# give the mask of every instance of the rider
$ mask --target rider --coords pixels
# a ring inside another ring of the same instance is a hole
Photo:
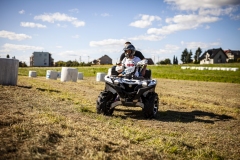
[[[125,53],[125,57],[122,61],[121,64],[123,65],[120,67],[115,68],[119,70],[116,70],[119,72],[123,71],[123,72],[119,75],[123,75],[126,73],[123,70],[126,68],[133,67],[135,67],[138,62],[142,60],[139,57],[135,56],[135,51],[136,53],[135,47],[131,44],[127,44],[124,49]],[[142,68],[141,73],[135,72],[135,76],[139,77],[140,76],[144,76],[145,74],[147,63],[145,63]]]
[[[137,50],[135,50],[135,56],[139,57],[141,60],[145,59],[145,58],[141,52]],[[120,57],[120,61],[122,61],[125,57],[125,52],[123,52]],[[132,43],[128,41],[126,42],[125,43],[125,47],[129,45],[130,44]]]
[[[119,64],[120,66],[122,61],[125,57],[125,52],[123,52],[120,57],[120,59],[118,63],[117,61],[117,66],[113,66],[112,69],[112,75],[117,75],[120,73],[116,71],[116,67],[119,67]],[[139,57],[141,60],[145,59],[145,58],[141,52],[137,50],[135,50],[135,56]],[[125,43],[125,47],[130,44],[132,43],[128,41],[126,42]]]

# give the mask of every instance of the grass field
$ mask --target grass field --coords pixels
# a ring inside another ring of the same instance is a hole
[[[153,78],[165,78],[169,79],[186,80],[202,81],[217,82],[219,82],[240,83],[240,63],[235,63],[231,64],[211,65],[192,65],[194,66],[198,66],[219,67],[230,67],[239,68],[239,70],[234,72],[235,71],[229,71],[207,70],[189,70],[191,69],[183,70],[181,69],[181,65],[172,65],[152,66],[148,66],[149,69],[151,69]],[[76,67],[80,73],[81,71],[85,77],[89,77],[94,76],[99,72],[103,72],[107,73],[108,69],[112,66],[108,66],[104,65],[103,66],[81,67]],[[61,67],[53,67],[49,68],[37,67],[28,67],[26,68],[19,68],[19,75],[26,76],[28,76],[29,71],[32,70],[37,71],[38,76],[46,76],[46,71],[49,70],[61,71]]]
[[[158,114],[156,118],[150,120],[144,118],[141,108],[128,107],[120,106],[116,108],[112,116],[105,116],[97,114],[95,108],[98,95],[104,88],[104,82],[96,82],[96,72],[103,72],[110,67],[108,66],[92,68],[78,68],[79,72],[84,72],[84,78],[75,82],[62,82],[59,80],[50,80],[45,78],[46,70],[53,68],[19,68],[18,82],[17,86],[0,86],[0,159],[102,159],[107,160],[114,159],[138,160],[153,159],[192,159],[194,160],[239,159],[240,151],[240,83],[210,82],[198,81],[198,79],[190,80],[156,78],[158,82],[156,89],[160,100],[160,105]],[[176,71],[181,72],[180,66],[149,66],[153,72],[159,72],[159,76],[167,73]],[[40,76],[33,78],[28,77],[28,70],[36,70]],[[215,71],[212,73],[215,77],[220,73],[229,73],[222,71]],[[189,70],[182,71],[187,77],[193,71]],[[228,74],[234,74],[230,77],[239,77],[239,71]],[[196,75],[200,76],[205,72],[200,71],[196,71]],[[54,68],[60,72],[61,68]]]

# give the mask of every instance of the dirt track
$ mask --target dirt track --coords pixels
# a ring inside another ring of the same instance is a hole
[[[160,103],[159,114],[155,120],[146,120],[143,116],[140,108],[133,108],[119,107],[114,111],[114,115],[109,119],[112,121],[119,121],[120,124],[130,124],[138,127],[142,130],[148,129],[159,134],[156,138],[160,139],[162,143],[166,144],[171,143],[183,150],[187,149],[189,153],[194,154],[201,152],[207,153],[211,157],[215,158],[219,156],[225,158],[236,159],[240,153],[240,121],[239,117],[240,113],[240,84],[220,83],[159,79],[158,79],[158,84],[156,90],[160,99]],[[85,103],[90,115],[82,116],[86,118],[80,120],[84,122],[76,121],[76,128],[81,127],[83,122],[95,125],[95,130],[101,130],[101,126],[109,125],[114,128],[107,131],[111,135],[115,135],[118,129],[113,126],[99,122],[91,118],[91,116],[95,117],[95,104],[97,96],[104,87],[104,82],[95,82],[95,77],[85,78],[77,83],[71,82],[64,83],[59,81],[47,80],[43,77],[36,78],[20,77],[18,82],[18,86],[1,86],[0,91],[0,101],[1,107],[0,124],[0,134],[3,138],[1,144],[2,156],[9,157],[19,154],[25,149],[20,147],[15,151],[7,152],[5,147],[7,142],[9,148],[14,150],[14,146],[20,144],[11,140],[14,135],[7,126],[11,125],[32,119],[33,112],[31,108],[39,110],[46,110],[42,106],[51,106],[51,112],[57,113],[73,121],[77,119],[79,115],[75,113],[74,106],[84,106]],[[169,158],[184,157],[186,155],[164,155]],[[122,152],[116,152],[120,154],[125,153],[125,146],[119,145]],[[133,147],[136,145],[144,150],[144,144],[132,144]],[[115,136],[105,139],[114,141]],[[102,143],[105,137],[98,137]],[[97,144],[92,144],[92,151]],[[149,143],[147,140],[141,143]],[[134,148],[132,153],[135,154]],[[155,153],[149,152],[150,155]],[[19,115],[16,118],[15,114]],[[200,154],[200,159],[203,159]],[[37,110],[36,115],[39,114]],[[146,149],[146,156],[148,151]],[[23,156],[26,155],[24,151]]]

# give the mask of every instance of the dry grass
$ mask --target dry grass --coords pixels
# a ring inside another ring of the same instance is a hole
[[[240,84],[185,81],[158,79],[158,83],[156,91],[159,95],[161,103],[158,117],[154,120],[148,120],[144,119],[140,108],[132,108],[120,107],[116,108],[112,117],[101,116],[95,113],[95,108],[97,96],[104,87],[104,82],[96,82],[94,77],[88,77],[83,80],[76,83],[72,82],[63,82],[41,78],[32,78],[19,76],[18,86],[0,86],[0,159],[239,159],[240,151],[240,127],[239,123],[240,107]]]

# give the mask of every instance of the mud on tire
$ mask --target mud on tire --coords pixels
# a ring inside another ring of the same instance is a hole
[[[144,99],[144,108],[142,110],[145,117],[146,118],[155,118],[157,114],[159,106],[159,101],[158,94],[156,93],[148,93],[146,97]]]
[[[115,108],[111,109],[110,108],[112,101],[111,101],[113,98],[113,94],[111,92],[107,91],[102,91],[104,92],[101,92],[99,96],[98,96],[96,108],[98,114],[111,115],[113,114],[114,109]]]

